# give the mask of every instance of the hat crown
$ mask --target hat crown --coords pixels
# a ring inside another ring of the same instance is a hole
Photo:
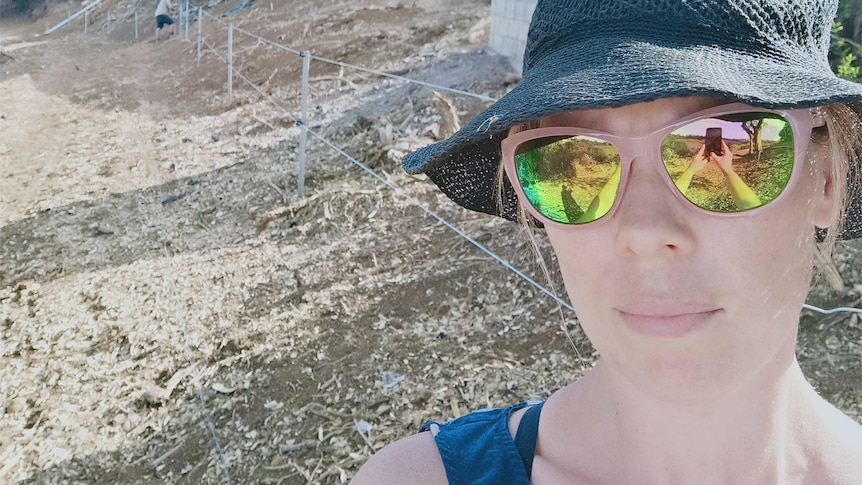
[[[828,53],[832,23],[838,9],[838,0],[555,0],[539,0],[531,22],[524,58],[524,74],[557,45],[586,40],[597,35],[629,37],[633,40],[666,36],[673,43],[694,45],[705,42],[725,42],[746,45],[746,50],[762,50],[772,56],[783,55],[800,57],[799,62],[815,62],[828,64]]]

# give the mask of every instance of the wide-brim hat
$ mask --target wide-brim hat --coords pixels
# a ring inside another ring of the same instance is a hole
[[[505,176],[498,191],[498,172],[501,156],[500,143],[510,128],[556,113],[582,109],[609,108],[663,98],[694,95],[711,96],[771,109],[794,109],[862,100],[862,85],[841,79],[832,72],[828,59],[831,30],[839,0],[716,0],[708,1],[678,0],[540,0],[532,16],[524,58],[523,77],[518,85],[449,138],[406,155],[401,165],[409,173],[424,173],[454,201],[463,207],[517,221],[519,214],[516,194]],[[841,239],[862,237],[862,189],[851,195]]]

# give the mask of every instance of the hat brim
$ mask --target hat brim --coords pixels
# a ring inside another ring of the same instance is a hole
[[[518,85],[449,138],[418,150],[404,157],[402,164],[407,173],[425,173],[454,201],[465,208],[500,216],[513,221],[518,220],[517,197],[506,179],[498,191],[498,169],[500,161],[500,143],[510,128],[553,114],[574,110],[608,108],[672,97],[709,96],[771,109],[794,109],[862,100],[862,85],[838,78],[830,69],[809,58],[792,59],[752,55],[750,51],[738,50],[716,45],[674,45],[673,41],[618,39],[605,37],[599,40],[560,48],[533,64]],[[857,218],[855,223],[848,219],[842,239],[862,237],[862,224]],[[861,201],[851,200],[848,213],[859,217]]]

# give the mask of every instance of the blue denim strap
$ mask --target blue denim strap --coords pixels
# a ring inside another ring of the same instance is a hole
[[[521,418],[514,440],[528,477],[530,477],[531,473],[536,444],[540,415],[542,407],[544,403],[541,402],[528,408]]]
[[[522,461],[508,428],[508,418],[511,413],[534,403],[523,402],[506,408],[497,408],[473,412],[444,424],[430,422],[423,425],[420,431],[430,431],[434,436],[450,485],[529,485],[529,480]]]

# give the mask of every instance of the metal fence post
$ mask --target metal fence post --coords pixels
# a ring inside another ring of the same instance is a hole
[[[135,11],[135,41],[137,42],[139,37],[138,26],[139,26],[138,21],[138,13],[139,12]]]
[[[197,47],[196,60],[197,64],[200,64],[202,51],[202,7],[198,7],[197,20]]]
[[[297,193],[300,198],[304,197],[304,185],[307,143],[308,115],[307,116],[308,105],[308,88],[310,64],[311,56],[309,51],[302,51],[300,54],[302,61],[301,100],[300,138],[299,143],[297,174]]]
[[[228,96],[228,104],[232,104],[232,87],[233,69],[232,67],[233,49],[232,41],[233,37],[233,27],[232,23],[227,23],[228,31],[228,38],[227,42],[228,52],[227,56],[228,78],[227,82]]]
[[[85,21],[84,29],[84,33],[87,33],[88,29],[89,17],[89,10],[85,12],[85,17],[84,21]]]
[[[107,34],[110,34],[111,28],[111,14],[109,10],[107,13]]]
[[[184,22],[185,30],[184,39],[186,42],[189,41],[189,34],[190,12],[190,7],[189,2],[190,1],[186,0],[185,5],[185,13]]]

